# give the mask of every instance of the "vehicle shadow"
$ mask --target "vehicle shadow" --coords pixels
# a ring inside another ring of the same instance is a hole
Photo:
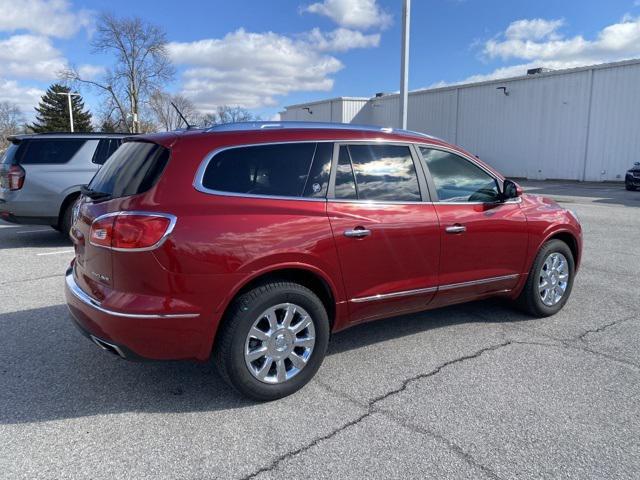
[[[77,331],[69,320],[66,305],[27,310],[0,315],[0,386],[0,424],[29,423],[79,417],[136,411],[155,413],[228,410],[247,407],[255,404],[241,397],[223,382],[211,363],[203,364],[188,362],[127,362],[99,349]],[[328,355],[333,355],[391,339],[461,323],[483,322],[482,315],[516,320],[522,319],[495,300],[379,321],[350,329],[335,335],[331,342]]]
[[[71,241],[64,237],[61,233],[56,231],[52,228],[44,226],[34,227],[23,225],[13,225],[2,222],[0,222],[0,249],[29,248],[45,248],[68,247],[72,245]]]
[[[624,183],[605,183],[583,182],[565,181],[567,182],[555,181],[527,181],[523,180],[519,182],[523,187],[527,193],[535,194],[552,197],[557,197],[557,200],[563,203],[571,203],[576,201],[572,197],[585,198],[592,203],[599,204],[605,204],[620,205],[630,207],[640,207],[640,191],[627,191],[624,186]]]

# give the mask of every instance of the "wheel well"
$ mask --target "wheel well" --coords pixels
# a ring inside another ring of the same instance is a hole
[[[308,270],[293,268],[283,269],[266,273],[250,281],[240,289],[234,298],[252,289],[258,285],[273,281],[287,281],[300,284],[308,288],[312,291],[319,297],[326,309],[331,328],[333,326],[335,315],[335,299],[332,290],[326,281],[318,275]]]
[[[66,197],[62,203],[61,207],[60,208],[58,218],[58,223],[59,227],[62,221],[62,217],[68,206],[70,204],[74,201],[80,196],[80,192],[73,192]]]
[[[574,262],[578,263],[578,247],[577,242],[573,235],[567,232],[561,232],[556,234],[549,238],[549,240],[556,239],[565,242],[570,249],[574,259]]]

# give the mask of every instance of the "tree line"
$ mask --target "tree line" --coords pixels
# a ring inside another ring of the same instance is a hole
[[[9,102],[0,102],[0,135],[3,139],[0,148],[6,147],[6,138],[11,135],[30,132],[36,133],[69,131],[69,94],[84,90],[95,92],[102,100],[100,109],[93,113],[86,108],[81,95],[71,95],[71,110],[73,114],[74,132],[104,131],[109,132],[143,133],[180,128],[186,126],[172,105],[178,108],[191,125],[206,126],[229,122],[259,120],[252,112],[238,106],[221,105],[211,112],[200,112],[193,103],[183,95],[167,92],[165,86],[175,80],[175,70],[168,55],[166,32],[158,26],[137,17],[118,17],[108,12],[98,16],[96,31],[91,42],[93,53],[111,56],[112,62],[99,79],[87,78],[75,67],[59,72],[60,81],[50,86],[35,108],[35,120],[28,124],[18,106]]]

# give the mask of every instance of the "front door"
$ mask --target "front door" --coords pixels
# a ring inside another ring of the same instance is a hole
[[[522,211],[519,199],[500,202],[500,181],[477,163],[448,151],[420,146],[419,151],[437,196],[434,203],[440,224],[441,246],[441,258],[439,272],[438,304],[454,303],[471,299],[490,293],[507,291],[515,287],[524,268],[528,241],[526,218]]]
[[[434,296],[437,286],[440,243],[438,221],[434,206],[428,200],[424,178],[417,175],[411,148],[406,145],[386,145],[353,144],[339,145],[338,164],[335,170],[327,209],[333,232],[341,265],[345,289],[348,296],[351,321],[355,322],[424,309]]]

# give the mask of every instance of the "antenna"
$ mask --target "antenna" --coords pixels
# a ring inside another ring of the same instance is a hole
[[[188,122],[184,116],[180,111],[173,101],[172,100],[171,104],[178,114],[185,124],[187,128],[187,129],[191,129],[192,127]]]

